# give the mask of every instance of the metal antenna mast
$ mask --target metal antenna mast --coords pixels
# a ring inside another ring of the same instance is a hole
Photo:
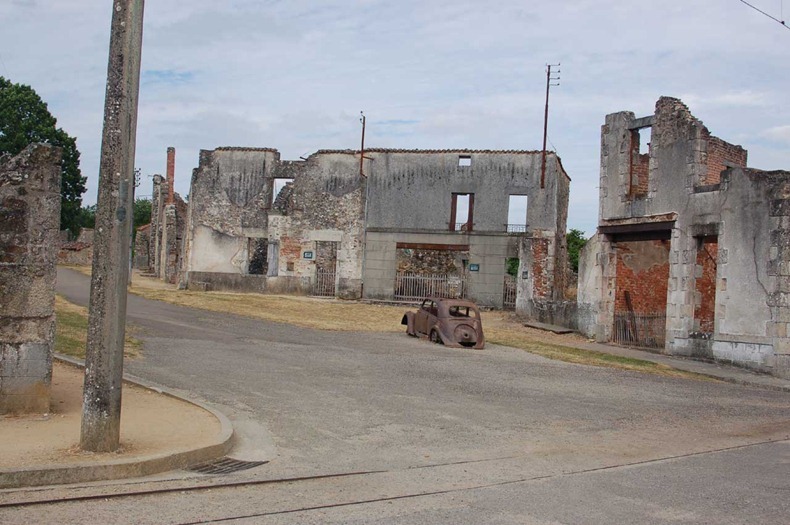
[[[558,68],[555,73],[557,77],[552,77],[552,67],[555,67],[559,68],[560,64],[559,63],[555,65],[547,64],[546,101],[545,105],[544,122],[543,144],[542,153],[541,180],[541,190],[545,187],[546,150],[549,101],[550,86],[559,86],[560,77],[559,76],[560,71]],[[556,81],[556,84],[552,84],[552,81]]]

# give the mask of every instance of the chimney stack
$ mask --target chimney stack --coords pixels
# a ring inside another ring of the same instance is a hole
[[[166,177],[168,185],[168,191],[167,204],[174,204],[174,188],[175,166],[175,147],[167,147],[167,166]]]

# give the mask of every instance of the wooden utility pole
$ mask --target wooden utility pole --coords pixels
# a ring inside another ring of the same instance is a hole
[[[363,164],[365,159],[365,140],[366,118],[363,112],[361,110],[360,115],[361,115],[360,120],[362,125],[361,136],[360,162],[359,172],[360,176],[365,177],[363,168]]]
[[[546,97],[544,119],[543,146],[542,151],[541,182],[540,186],[542,190],[545,186],[545,178],[546,158],[547,128],[549,101],[549,92],[551,86],[559,86],[559,75],[555,78],[551,76],[552,74],[552,69],[553,65],[549,64],[548,63],[547,68]],[[556,79],[557,84],[552,84],[550,83]],[[561,70],[557,69],[555,73],[559,74]],[[560,67],[559,63],[553,66]]]
[[[134,164],[143,22],[144,0],[113,0],[112,16],[97,205],[91,284],[80,447],[85,451],[106,452],[117,450],[120,440],[121,397],[128,274],[129,270],[130,238],[133,220]]]

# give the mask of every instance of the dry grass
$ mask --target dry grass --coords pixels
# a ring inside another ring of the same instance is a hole
[[[56,296],[55,304],[56,318],[56,332],[55,351],[62,354],[81,359],[85,359],[85,353],[87,337],[88,313],[87,309],[69,302],[61,296]],[[127,358],[133,358],[141,356],[142,342],[132,336],[134,329],[127,325],[127,331],[123,355]]]
[[[212,292],[181,291],[156,279],[135,274],[130,292],[146,298],[210,311],[230,313],[270,321],[323,330],[369,332],[400,332],[404,329],[400,322],[407,307],[292,296]],[[622,369],[666,376],[702,379],[709,378],[648,361],[592,351],[574,347],[587,341],[577,334],[558,335],[523,326],[512,314],[500,311],[483,312],[483,321],[487,342],[517,348],[551,359],[578,364]],[[89,275],[91,268],[74,268]]]

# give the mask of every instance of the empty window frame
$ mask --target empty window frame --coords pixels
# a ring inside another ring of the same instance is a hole
[[[272,205],[276,201],[277,197],[282,189],[289,183],[293,182],[293,178],[276,178],[273,180],[272,201]]]
[[[472,231],[473,227],[474,193],[453,193],[451,207],[450,231]]]
[[[523,195],[515,194],[509,196],[508,210],[507,229],[506,231],[510,233],[524,233],[527,229],[527,221],[528,195]]]
[[[471,155],[460,155],[459,157],[458,166],[461,167],[470,167],[472,163],[472,159]]]
[[[648,192],[650,145],[652,138],[652,126],[640,128],[631,130],[630,174],[628,192],[629,196],[638,197],[645,197]]]

